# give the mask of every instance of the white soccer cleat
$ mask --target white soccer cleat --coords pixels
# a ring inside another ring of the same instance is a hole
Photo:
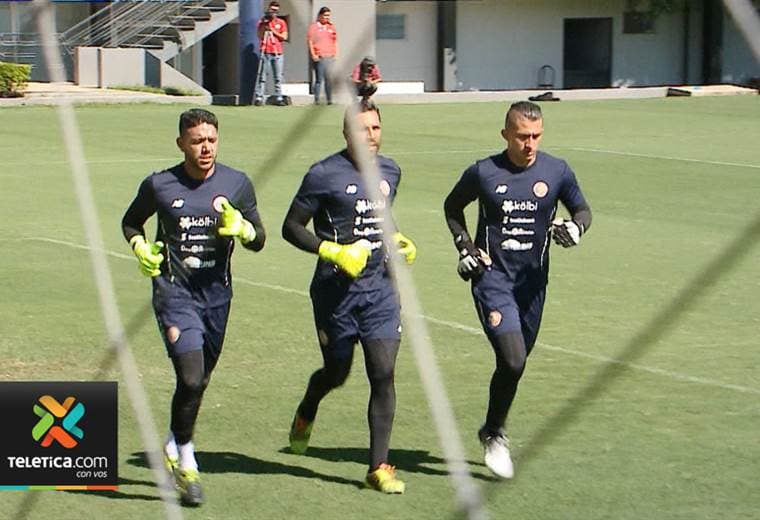
[[[493,473],[502,478],[507,479],[513,478],[514,474],[514,467],[510,456],[509,447],[509,442],[503,431],[493,432],[481,428],[478,434],[481,443],[484,449],[484,461],[486,465]]]

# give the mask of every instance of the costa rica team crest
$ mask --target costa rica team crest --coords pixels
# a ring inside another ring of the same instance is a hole
[[[220,195],[220,196],[215,197],[212,202],[212,206],[215,211],[219,213],[223,213],[223,204],[229,200],[224,196]]]
[[[380,183],[379,188],[382,195],[386,197],[390,195],[391,189],[390,185],[387,180],[382,180]]]
[[[533,186],[533,192],[536,197],[541,198],[545,197],[549,190],[549,186],[543,181],[537,181]]]

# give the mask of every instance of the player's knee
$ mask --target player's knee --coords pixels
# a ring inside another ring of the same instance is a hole
[[[368,373],[368,377],[371,385],[376,386],[389,386],[393,384],[394,380],[394,367],[380,367],[372,370]]]
[[[178,379],[178,385],[184,393],[198,396],[203,394],[209,380],[199,373],[185,372],[180,375]]]
[[[523,358],[521,362],[519,359],[509,359],[497,361],[497,371],[503,376],[511,380],[516,380],[520,378],[525,368],[525,359]]]
[[[331,388],[336,388],[342,386],[346,381],[350,372],[350,364],[341,363],[333,366],[325,367],[325,373],[327,381]]]
[[[525,369],[527,354],[524,340],[521,333],[515,333],[511,332],[496,336],[493,341],[496,358],[497,371],[512,379],[519,379]]]

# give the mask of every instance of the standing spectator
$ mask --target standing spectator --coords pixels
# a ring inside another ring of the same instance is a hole
[[[379,69],[373,57],[367,56],[358,64],[354,68],[352,74],[352,80],[356,89],[357,95],[363,98],[370,98],[377,90],[377,85],[382,79]]]
[[[317,21],[310,25],[307,34],[307,42],[315,74],[314,93],[314,103],[318,105],[322,83],[324,83],[326,100],[328,105],[332,105],[332,88],[330,74],[333,65],[338,55],[337,32],[330,20],[331,16],[330,7],[322,6],[318,13]]]
[[[277,104],[281,106],[285,104],[282,95],[282,87],[284,58],[283,41],[288,40],[288,27],[286,21],[278,16],[280,6],[278,1],[271,1],[263,17],[259,20],[257,28],[259,41],[261,42],[260,51],[260,57],[255,92],[254,105],[261,106],[264,102],[264,96],[267,74],[267,67],[271,67],[274,83],[274,94],[277,99]]]

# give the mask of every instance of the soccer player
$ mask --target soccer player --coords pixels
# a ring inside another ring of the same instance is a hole
[[[342,130],[348,147],[316,163],[307,172],[286,216],[283,226],[283,237],[296,247],[319,256],[310,290],[317,333],[324,365],[313,373],[292,422],[289,439],[291,452],[301,454],[306,451],[320,402],[330,391],[344,383],[350,372],[356,341],[361,341],[370,388],[368,415],[370,434],[369,467],[365,482],[368,486],[384,493],[399,494],[404,492],[405,484],[396,475],[394,467],[388,464],[389,445],[395,409],[394,369],[400,342],[400,309],[399,300],[389,273],[383,245],[382,217],[377,209],[393,203],[402,172],[392,159],[378,155],[381,142],[381,119],[379,109],[370,101],[364,100],[358,107],[358,114],[346,111]],[[379,190],[383,197],[378,201],[371,198],[357,161],[360,145],[365,148],[380,173]],[[390,238],[409,264],[416,259],[416,246],[398,231]],[[350,121],[352,116],[360,132],[352,135]],[[314,233],[305,227],[313,219]]]
[[[490,380],[489,402],[485,422],[478,433],[487,467],[501,478],[513,478],[514,470],[504,426],[528,357],[539,330],[548,279],[550,235],[563,247],[576,246],[591,223],[591,210],[583,195],[573,172],[566,162],[538,150],[543,133],[543,119],[540,107],[532,102],[517,102],[509,108],[501,134],[508,144],[505,151],[478,161],[466,169],[446,199],[444,205],[445,216],[459,256],[458,272],[463,279],[470,280],[475,307],[485,333],[495,353],[496,367]],[[468,232],[463,209],[476,198],[479,206],[477,232],[474,243]],[[555,218],[558,200],[569,211],[570,219]]]
[[[202,504],[204,500],[192,439],[201,400],[222,349],[232,296],[230,263],[236,236],[244,248],[258,252],[264,247],[265,233],[258,211],[253,185],[245,174],[217,162],[218,122],[214,113],[201,109],[192,109],[180,114],[177,144],[184,155],[184,162],[144,178],[122,221],[123,233],[138,260],[141,272],[152,279],[154,311],[162,337],[176,375],[176,388],[172,399],[170,432],[164,448],[167,466],[172,473],[184,504],[194,506]],[[154,212],[158,218],[156,238],[151,242],[146,238],[143,225]]]

